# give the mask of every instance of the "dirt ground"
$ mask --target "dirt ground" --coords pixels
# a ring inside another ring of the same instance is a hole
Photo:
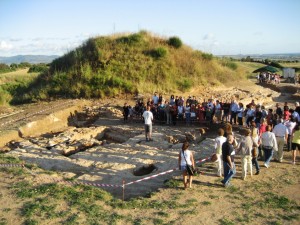
[[[142,224],[299,224],[300,200],[299,190],[300,184],[300,156],[298,156],[296,165],[291,164],[291,153],[285,150],[283,163],[271,162],[271,168],[263,168],[263,162],[259,161],[261,168],[261,174],[252,176],[248,175],[244,182],[241,178],[241,164],[239,154],[236,158],[237,173],[232,182],[233,187],[225,189],[220,183],[221,179],[215,175],[215,165],[211,162],[197,165],[202,174],[196,176],[193,182],[193,188],[183,190],[183,183],[175,187],[167,187],[162,183],[160,188],[150,197],[151,200],[159,202],[166,200],[174,199],[179,203],[191,202],[187,210],[177,209],[172,209],[141,210],[137,208],[133,210],[115,210],[121,215],[131,215],[135,218],[141,218]],[[299,87],[285,83],[275,86],[265,85],[265,87],[259,86],[252,81],[232,84],[232,87],[202,88],[184,94],[184,96],[195,95],[202,99],[215,98],[229,98],[233,96],[248,104],[252,99],[269,107],[273,107],[278,101],[282,106],[285,101],[294,106],[294,101],[300,101],[299,92]],[[7,222],[2,224],[22,224],[24,220],[19,213],[22,202],[15,197],[9,189],[18,178],[8,174],[1,170],[0,181],[0,224],[2,219]],[[21,107],[11,108],[1,108],[0,122],[4,124],[10,120],[24,117],[30,113],[42,110],[46,105],[35,104]],[[116,106],[120,107],[126,102],[134,104],[134,100],[130,98],[126,99],[115,98],[97,101],[97,104]],[[194,129],[194,127],[167,127],[163,125],[154,124],[154,132],[162,133],[169,129]],[[149,219],[155,217],[162,211],[167,214],[163,223],[155,223]],[[181,182],[180,172],[164,178],[166,182],[172,180]],[[207,130],[206,137],[213,138],[218,126]],[[123,124],[120,120],[110,125],[118,125]],[[138,129],[142,129],[141,124],[133,124]],[[239,128],[234,126],[234,132],[239,133]],[[287,199],[288,203],[280,202],[282,198]],[[104,119],[101,124],[107,124],[110,122]],[[132,224],[124,221],[118,224]],[[4,125],[0,131],[5,132]],[[290,207],[295,203],[298,207]],[[62,108],[64,104],[58,103]],[[14,122],[12,126],[18,126]],[[179,95],[182,93],[173,93]],[[146,98],[151,96],[143,96]],[[282,197],[278,200],[278,196]]]

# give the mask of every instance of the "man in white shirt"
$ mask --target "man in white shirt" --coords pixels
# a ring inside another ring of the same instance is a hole
[[[145,125],[145,133],[146,141],[152,141],[152,137],[151,139],[152,133],[152,127],[153,115],[151,111],[149,110],[152,109],[148,105],[146,111],[144,111],[143,115],[142,115],[144,119]]]
[[[261,140],[262,148],[264,152],[265,159],[264,166],[268,168],[273,155],[273,151],[275,150],[276,151],[278,150],[276,138],[274,133],[271,132],[271,128],[272,129],[270,125],[269,124],[266,128],[266,132],[263,132],[261,136]]]
[[[288,130],[286,126],[284,124],[284,120],[282,119],[280,119],[278,124],[274,127],[273,132],[275,134],[278,148],[278,151],[274,158],[276,158],[278,162],[282,162],[283,158],[283,148],[285,143],[287,143],[288,134]]]

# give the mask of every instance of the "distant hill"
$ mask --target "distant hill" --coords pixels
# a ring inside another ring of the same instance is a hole
[[[59,57],[58,55],[15,55],[17,56],[5,57],[1,57],[0,55],[0,63],[9,64],[15,63],[18,64],[23,62],[27,62],[31,64],[44,63],[50,63],[55,59]]]
[[[277,54],[247,54],[229,55],[219,55],[219,57],[230,57],[234,59],[240,59],[245,58],[248,56],[249,56],[254,59],[260,59],[264,60],[265,59],[274,60],[291,61],[300,61],[300,53],[279,53]]]

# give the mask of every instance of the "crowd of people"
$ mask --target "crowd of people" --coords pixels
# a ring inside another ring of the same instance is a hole
[[[284,154],[283,150],[285,143],[287,147],[287,150],[292,152],[292,164],[296,165],[296,150],[300,151],[300,125],[299,121],[294,121],[293,116],[290,116],[290,119],[286,121],[281,117],[279,117],[278,122],[274,127],[263,122],[257,129],[255,122],[252,121],[250,128],[244,127],[242,133],[242,138],[238,141],[232,130],[232,126],[230,123],[226,123],[223,128],[219,128],[217,137],[215,139],[216,168],[217,174],[215,175],[225,178],[221,181],[225,188],[226,187],[231,186],[230,181],[236,173],[235,162],[235,155],[240,153],[241,157],[242,179],[245,180],[248,172],[253,176],[252,167],[255,166],[256,171],[255,175],[260,175],[260,167],[258,161],[258,159],[262,160],[264,167],[269,168],[272,159],[280,164],[283,160]],[[183,172],[183,182],[185,188],[192,186],[192,181],[193,175],[188,173],[186,169],[187,164],[194,166],[195,164],[192,152],[187,150],[188,144],[184,143],[179,154],[179,167]]]
[[[262,72],[257,75],[257,79],[259,83],[268,83],[279,84],[280,82],[280,75],[275,73],[263,72]]]
[[[123,108],[124,122],[135,115],[143,120],[145,124],[145,133],[146,141],[152,141],[152,120],[163,122],[168,125],[176,125],[177,121],[183,121],[188,125],[195,121],[208,123],[224,123],[223,128],[219,128],[215,143],[215,152],[217,157],[216,164],[217,176],[224,176],[222,182],[225,187],[230,186],[230,181],[236,173],[234,161],[234,157],[236,153],[240,153],[241,157],[242,171],[242,179],[246,179],[248,170],[252,177],[252,166],[255,166],[256,171],[255,175],[260,174],[259,159],[264,161],[264,167],[269,168],[271,160],[274,158],[277,162],[281,163],[283,159],[283,149],[286,144],[287,150],[292,152],[292,163],[296,165],[296,151],[300,149],[300,107],[299,102],[295,102],[295,107],[289,107],[286,101],[282,107],[277,103],[275,108],[266,109],[263,105],[257,104],[253,100],[245,106],[240,101],[239,103],[234,99],[230,102],[226,100],[223,102],[217,99],[210,99],[207,101],[199,102],[195,96],[189,96],[186,100],[181,96],[177,96],[171,95],[169,100],[165,100],[162,95],[155,94],[145,103],[140,99],[133,108],[125,103]],[[187,165],[195,166],[195,164],[192,152],[188,150],[189,144],[185,142],[179,154],[178,161],[179,167],[183,172],[183,182],[185,188],[192,186],[192,175],[187,172]],[[232,125],[243,127],[243,138],[238,142],[232,130]]]
[[[248,172],[252,175],[252,166],[255,166],[256,171],[255,175],[259,175],[260,171],[258,160],[264,161],[264,167],[269,168],[271,160],[274,158],[277,162],[281,163],[284,155],[283,151],[285,144],[288,151],[292,152],[292,163],[296,165],[296,150],[300,151],[300,107],[299,102],[295,102],[295,107],[289,107],[286,101],[282,107],[277,103],[275,108],[266,109],[263,105],[257,104],[253,100],[244,107],[244,104],[235,100],[223,102],[219,100],[210,99],[199,103],[195,96],[185,99],[181,96],[170,95],[170,99],[166,100],[155,92],[153,96],[145,103],[141,100],[137,102],[136,106],[132,108],[125,103],[123,109],[124,121],[126,121],[135,114],[144,120],[146,141],[152,141],[152,124],[153,120],[161,121],[168,125],[176,125],[176,121],[184,121],[188,126],[194,121],[204,121],[208,123],[221,123],[224,125],[218,131],[215,141],[216,166],[217,176],[224,176],[222,182],[225,187],[230,186],[230,181],[236,173],[234,157],[238,152],[241,156],[242,172],[242,179],[245,180]],[[179,154],[178,161],[179,167],[183,172],[183,182],[185,188],[192,186],[192,175],[187,173],[187,165],[195,166],[195,164],[192,152],[188,150],[189,144],[185,142]],[[243,138],[238,142],[236,136],[233,132],[232,125],[243,127]]]
[[[235,100],[228,101],[228,100],[223,101],[219,99],[211,99],[200,101],[194,96],[189,96],[186,99],[181,96],[170,95],[170,99],[167,100],[161,95],[154,93],[153,97],[149,99],[145,102],[141,99],[137,101],[136,105],[132,107],[125,102],[123,109],[124,121],[126,122],[133,118],[143,120],[143,114],[149,105],[154,120],[159,123],[169,125],[176,125],[178,121],[184,122],[188,125],[198,122],[213,123],[224,123],[228,122],[242,126],[250,127],[252,122],[254,121],[258,129],[260,124],[264,122],[273,127],[277,124],[278,119],[282,117],[285,121],[289,120],[291,114],[295,120],[300,122],[300,107],[298,101],[295,107],[288,107],[287,101],[282,108],[277,103],[276,108],[273,108],[266,109],[264,105],[256,104],[254,100],[245,106],[242,102],[238,102]]]

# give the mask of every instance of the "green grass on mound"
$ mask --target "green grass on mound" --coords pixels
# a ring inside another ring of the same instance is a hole
[[[128,93],[153,93],[153,91],[166,92],[187,91],[200,85],[214,85],[225,84],[232,80],[245,79],[245,74],[239,68],[238,64],[228,59],[218,59],[209,54],[193,49],[183,44],[178,37],[171,37],[167,39],[154,36],[147,32],[141,31],[142,32],[126,35],[117,35],[96,37],[89,39],[79,47],[52,62],[49,71],[44,72],[33,82],[28,87],[23,93],[17,91],[12,102],[25,102],[43,99],[63,97],[70,98],[97,98],[114,96],[119,94]]]

